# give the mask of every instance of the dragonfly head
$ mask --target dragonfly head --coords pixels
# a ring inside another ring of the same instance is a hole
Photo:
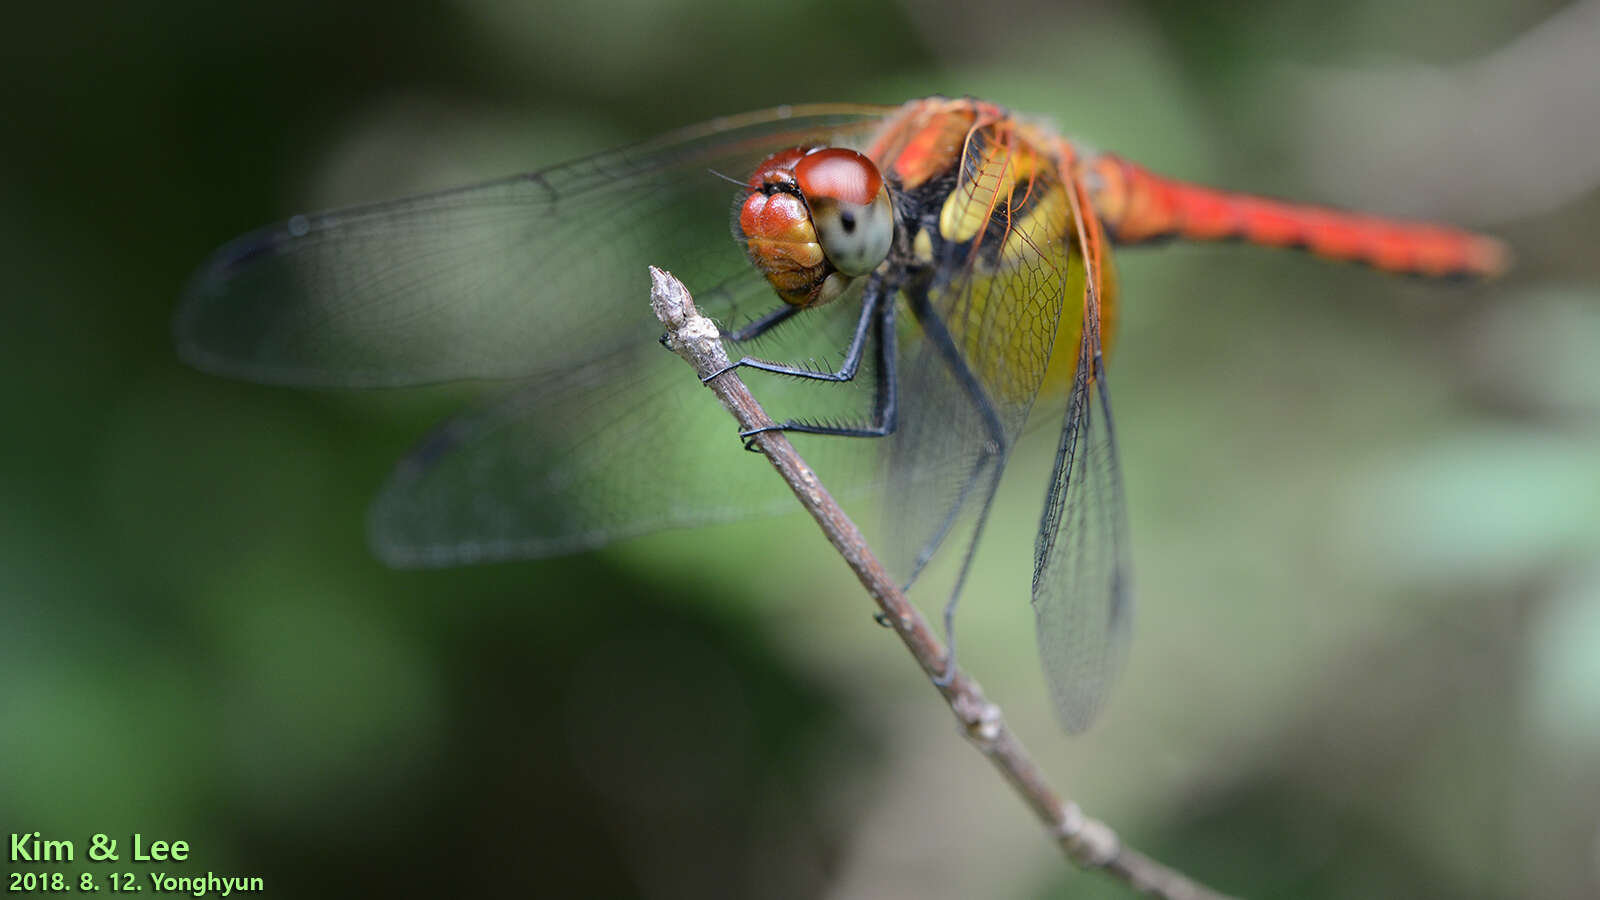
[[[774,154],[761,163],[748,181],[749,192],[740,209],[738,223],[750,258],[786,303],[802,307],[821,305],[839,296],[854,278],[870,273],[887,258],[894,236],[893,208],[883,177],[872,160],[850,149],[795,147]]]

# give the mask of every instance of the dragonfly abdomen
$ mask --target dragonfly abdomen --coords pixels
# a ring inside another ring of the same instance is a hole
[[[1199,240],[1241,240],[1265,246],[1302,249],[1329,259],[1364,264],[1384,271],[1432,277],[1491,277],[1504,271],[1510,258],[1506,247],[1495,239],[1444,226],[1395,220],[1325,207],[1293,204],[1253,195],[1218,190],[1162,177],[1120,158],[1104,154],[1087,163],[1089,187],[1094,204],[1109,234],[1117,243],[1136,243],[1168,238]]]

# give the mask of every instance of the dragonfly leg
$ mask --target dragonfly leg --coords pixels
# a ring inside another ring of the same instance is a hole
[[[742,327],[726,333],[725,339],[738,343],[754,339],[764,334],[776,326],[788,320],[801,311],[801,307],[785,304],[778,308],[748,323]]]
[[[893,433],[898,425],[898,389],[895,308],[892,291],[883,288],[869,291],[863,306],[863,314],[845,361],[852,379],[862,358],[865,342],[869,337],[876,342],[879,362],[872,416],[866,424],[854,426],[830,425],[800,420],[791,420],[739,433],[747,450],[754,450],[753,437],[764,432],[783,431],[849,437],[883,437]],[[763,371],[775,370],[756,366]],[[847,378],[829,379],[841,382]]]
[[[987,394],[967,364],[944,323],[930,304],[925,290],[911,292],[910,307],[923,328],[925,336],[946,364],[982,417],[989,439],[979,450],[972,471],[941,525],[919,552],[909,577],[913,581],[931,558],[959,517],[974,486],[985,483],[984,499],[955,583],[943,612],[947,651],[944,671],[933,680],[940,686],[948,685],[956,670],[954,618],[958,601],[968,575],[997,490],[1004,457],[1008,449],[1002,422]]]
[[[925,291],[912,292],[910,307],[929,340],[959,382],[981,416],[990,439],[979,451],[971,472],[945,519],[919,552],[913,563],[906,587],[914,581],[932,557],[957,520],[969,497],[972,488],[980,483],[987,467],[999,459],[1006,449],[1003,426],[986,393],[961,355],[946,327],[929,302]]]
[[[948,685],[956,672],[956,647],[954,627],[954,618],[959,599],[970,570],[997,491],[1003,467],[993,464],[983,504],[966,551],[954,586],[943,610],[943,623],[946,635],[947,651],[944,670],[934,681],[940,687]],[[977,481],[983,467],[990,465],[999,458],[997,454],[984,453],[975,467],[972,481]],[[947,531],[961,505],[958,501],[942,531]],[[936,543],[931,543],[923,552],[929,555]]]
[[[869,289],[866,294],[856,329],[839,368],[832,372],[774,362],[746,356],[701,379],[705,383],[738,368],[748,368],[771,373],[827,382],[846,382],[854,379],[863,357],[866,342],[882,301],[883,291]],[[797,308],[791,307],[787,310],[781,309],[762,317],[740,331],[754,333],[736,339],[741,340],[760,335],[793,315]]]

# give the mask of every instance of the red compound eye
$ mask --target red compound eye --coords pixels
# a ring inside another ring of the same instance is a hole
[[[828,198],[855,205],[864,205],[874,201],[882,187],[884,181],[875,164],[869,159],[856,151],[840,148],[827,148],[806,155],[794,165],[794,173],[798,186],[807,198]]]

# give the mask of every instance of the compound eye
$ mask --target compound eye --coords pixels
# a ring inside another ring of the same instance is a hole
[[[818,241],[828,259],[841,272],[851,277],[869,274],[886,258],[891,248],[894,234],[893,207],[881,175],[871,160],[857,152],[840,148],[827,148],[810,153],[795,165],[794,172],[797,184],[808,205]]]

